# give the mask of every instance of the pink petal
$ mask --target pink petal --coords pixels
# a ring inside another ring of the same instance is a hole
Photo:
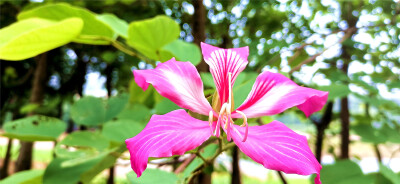
[[[281,74],[277,73],[272,73],[267,71],[260,74],[257,78],[250,93],[247,98],[237,110],[241,111],[250,118],[276,114],[280,113],[289,108],[296,106],[305,113],[307,117],[313,113],[322,109],[326,102],[328,97],[328,92],[321,91],[309,88],[299,86],[288,78]],[[239,114],[235,113],[231,115],[236,118],[242,117]]]
[[[282,123],[278,121],[274,121],[262,126],[255,126],[249,127],[247,140],[242,143],[242,137],[245,129],[236,125],[233,126],[239,131],[232,131],[232,138],[242,152],[257,162],[263,165],[265,168],[275,170],[282,171],[289,174],[294,174],[305,175],[316,174],[315,183],[320,183],[319,173],[320,173],[321,166],[318,162],[308,146],[305,136],[300,135],[291,130]]]
[[[173,58],[165,63],[160,63],[155,69],[141,70],[135,70],[133,71],[135,82],[145,91],[151,83],[157,91],[163,96],[169,99],[176,104],[181,107],[207,116],[212,109],[210,105],[204,96],[203,88],[203,84],[201,80],[200,76],[196,69],[194,65],[189,62],[183,62],[177,61]]]
[[[210,128],[207,122],[196,119],[187,114],[185,110],[181,109],[170,112],[164,115],[153,115],[146,127],[143,131],[136,136],[125,141],[130,154],[131,166],[139,178],[146,168],[149,157],[169,157],[173,155],[182,155],[187,151],[191,150],[199,146],[211,136]]]
[[[203,55],[205,62],[209,65],[211,74],[212,74],[222,104],[228,101],[229,95],[228,96],[229,91],[228,72],[232,73],[232,86],[236,78],[239,73],[244,70],[248,62],[247,59],[249,52],[248,47],[237,48],[229,49],[223,49],[216,47],[203,43],[201,43],[201,47]]]

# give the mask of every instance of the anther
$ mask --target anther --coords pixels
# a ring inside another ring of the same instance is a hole
[[[209,113],[209,124],[212,136],[213,135],[214,135],[212,128],[213,118],[213,113],[211,110]]]

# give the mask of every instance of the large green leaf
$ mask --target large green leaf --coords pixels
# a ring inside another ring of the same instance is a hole
[[[179,37],[180,32],[180,28],[178,24],[172,19],[166,16],[157,16],[153,18],[140,21],[136,21],[129,24],[128,33],[128,44],[146,56],[152,59],[157,60],[161,60],[160,50],[164,46],[175,40]]]
[[[45,141],[47,140],[52,141],[57,139],[61,133],[65,131],[66,127],[66,123],[56,118],[39,115],[36,115],[16,120],[5,123],[3,127],[4,131],[6,132],[2,135],[11,138],[15,138],[26,141]]]
[[[155,105],[156,114],[165,114],[174,110],[180,109],[180,107],[168,99],[167,98],[163,98],[162,100]]]
[[[337,161],[335,164],[329,165],[324,166],[321,171],[321,179],[322,183],[327,184],[352,184],[356,183],[371,184],[373,183],[373,179],[371,179],[371,176],[367,176],[363,174],[361,168],[355,163],[349,160],[344,160],[342,161]]]
[[[55,152],[58,157],[69,158],[80,158],[89,157],[95,155],[97,155],[102,152],[106,150],[110,145],[109,141],[98,132],[82,131],[77,131],[70,134],[61,141],[56,144]]]
[[[393,171],[389,168],[382,164],[380,164],[380,173],[394,184],[400,184],[400,175],[398,175]]]
[[[27,11],[22,12],[17,16],[18,20],[22,20],[34,17],[45,18],[45,19],[56,20],[58,21],[73,17],[77,17],[83,19],[84,23],[82,30],[79,37],[74,40],[75,42],[89,44],[109,44],[109,41],[105,41],[100,39],[93,39],[93,37],[104,37],[108,39],[115,39],[116,35],[111,27],[107,24],[101,20],[96,17],[96,14],[86,9],[78,7],[75,7],[65,3],[57,3],[55,4],[49,4],[32,9]]]
[[[115,96],[108,99],[107,102],[106,108],[105,121],[108,121],[112,119],[120,113],[125,107],[129,100],[129,96],[126,94],[120,94],[122,95]]]
[[[357,125],[352,127],[352,128],[355,132],[357,134],[360,136],[363,142],[367,142],[377,144],[386,142],[388,139],[388,137],[379,130],[380,129],[375,128],[368,124],[361,124]]]
[[[124,20],[120,19],[116,16],[114,14],[104,13],[106,14],[97,15],[97,18],[110,26],[117,34],[126,39],[128,36],[128,23]]]
[[[54,21],[38,18],[32,18],[14,23],[0,30],[0,59],[9,60],[21,60],[29,58],[58,47],[68,43],[77,37],[81,31],[83,26],[83,21],[78,18],[71,18],[60,21]]]
[[[175,60],[182,61],[189,61],[194,65],[196,65],[200,63],[202,56],[201,57],[201,52],[198,46],[192,43],[188,43],[179,39],[176,40],[166,45],[162,48],[165,51],[167,51],[171,54],[162,56],[161,61],[166,61],[172,58],[169,56],[171,55],[177,59]],[[162,52],[160,53],[164,53],[166,52]]]
[[[87,96],[89,97],[84,97],[79,100],[72,105],[70,113],[71,113],[71,117],[75,122],[76,124],[90,126],[94,126],[99,125],[105,122],[105,109],[103,104],[102,99],[93,97],[91,96]]]
[[[153,184],[157,183],[170,184],[176,184],[178,180],[178,177],[173,173],[164,171],[157,169],[153,169],[149,168],[145,170],[140,178],[137,178],[136,174],[133,172],[129,172],[127,175],[128,180],[130,184]]]
[[[0,184],[42,184],[42,179],[44,171],[45,170],[30,170],[26,171],[18,172],[0,181]]]
[[[133,121],[140,122],[144,120],[148,120],[151,114],[150,109],[145,106],[141,104],[135,103],[136,104],[131,104],[127,105],[125,109],[119,114],[118,113],[117,119],[120,120],[126,119],[127,120]]]
[[[125,119],[120,119],[122,120],[111,121],[104,124],[102,131],[102,135],[110,140],[115,142],[122,143],[127,139],[136,136],[143,128],[144,130],[144,124],[139,123],[131,120]]]
[[[327,91],[329,92],[328,99],[328,101],[331,101],[338,98],[344,97],[351,93],[351,92],[348,86],[343,84],[332,84],[328,86],[320,86],[317,88],[318,90]]]

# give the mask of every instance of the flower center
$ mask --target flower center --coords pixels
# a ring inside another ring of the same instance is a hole
[[[234,121],[233,121],[231,116],[232,104],[232,73],[228,72],[229,95],[228,102],[224,103],[221,107],[220,111],[218,114],[218,118],[214,131],[213,128],[213,121],[214,115],[213,111],[209,111],[209,124],[212,135],[219,137],[220,135],[220,128],[222,127],[226,132],[228,141],[231,141],[231,130],[235,131],[236,134],[241,138],[244,143],[247,139],[248,131],[247,117],[243,112],[236,110],[237,114],[238,113],[242,116],[243,120],[243,124],[239,127],[245,127],[245,131],[243,137],[241,134],[233,125],[234,125]]]

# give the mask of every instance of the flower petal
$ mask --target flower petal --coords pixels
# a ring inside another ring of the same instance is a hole
[[[239,73],[244,70],[248,62],[247,59],[249,52],[248,47],[237,48],[229,49],[224,49],[216,47],[203,43],[201,43],[201,47],[203,55],[205,62],[209,65],[211,73],[214,79],[219,96],[222,104],[228,101],[229,95],[229,90],[228,73],[232,73],[232,85],[233,85]]]
[[[257,78],[249,95],[242,105],[237,108],[237,110],[241,111],[250,118],[278,114],[291,107],[296,106],[305,113],[307,117],[313,113],[322,109],[326,102],[328,97],[328,92],[321,91],[309,88],[299,86],[288,78],[281,74],[277,73],[272,73],[267,71],[260,74]],[[242,117],[238,114],[233,112],[232,116],[236,118]]]
[[[164,115],[153,115],[146,127],[143,131],[136,136],[125,141],[130,154],[131,166],[139,178],[146,168],[149,157],[169,157],[173,155],[182,155],[187,151],[191,150],[199,146],[211,136],[210,128],[207,122],[196,119],[187,114],[185,110],[181,109],[170,112]]]
[[[263,165],[265,168],[275,170],[282,171],[289,174],[296,174],[305,175],[316,174],[315,183],[320,183],[319,175],[321,166],[318,162],[308,146],[307,139],[303,136],[298,134],[291,130],[282,123],[278,121],[274,121],[270,123],[262,126],[253,126],[249,127],[247,140],[243,143],[241,135],[243,135],[245,129],[236,125],[233,126],[239,131],[232,131],[232,138],[242,152],[257,162]]]
[[[155,69],[143,70],[134,70],[133,72],[136,83],[145,91],[151,83],[157,91],[163,96],[169,99],[176,104],[181,107],[207,116],[212,109],[210,105],[204,96],[203,88],[203,84],[201,80],[200,76],[196,69],[194,65],[189,62],[180,62],[175,60],[173,57],[172,59],[164,63],[160,63]]]

